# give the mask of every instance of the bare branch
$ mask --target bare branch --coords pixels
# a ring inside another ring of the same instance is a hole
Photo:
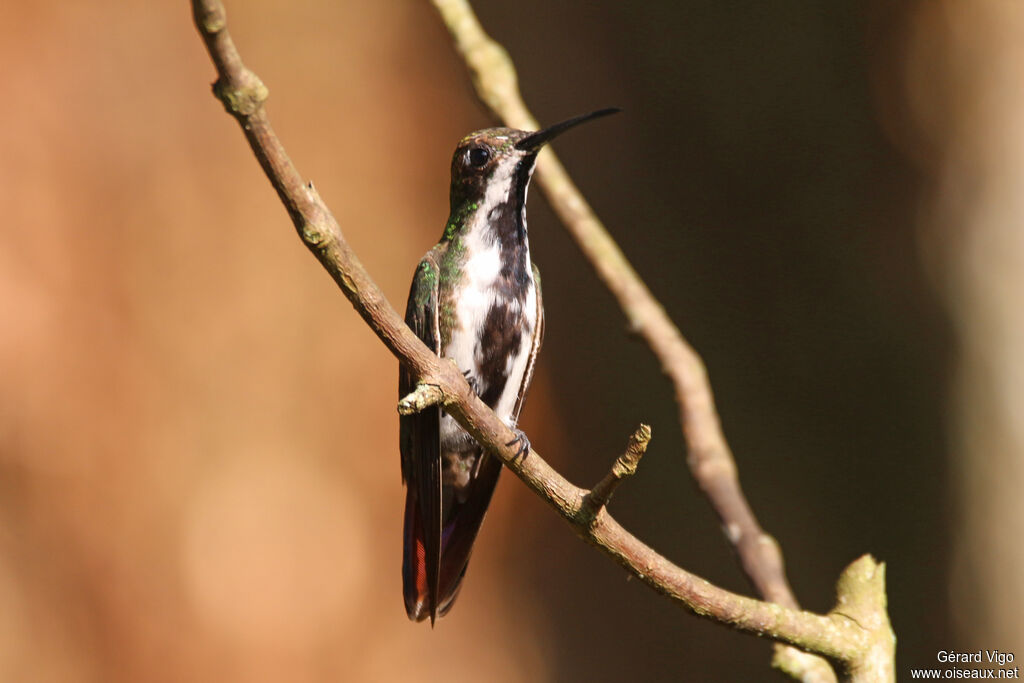
[[[243,64],[226,29],[225,11],[219,0],[192,0],[195,22],[219,74],[213,92],[240,124],[250,146],[285,206],[302,240],[326,269],[361,316],[396,357],[419,379],[423,390],[413,391],[408,407],[413,408],[421,402],[444,399],[446,411],[534,491],[556,509],[581,537],[604,551],[634,575],[691,612],[747,632],[787,643],[841,661],[854,672],[872,643],[872,635],[855,621],[840,614],[818,615],[733,594],[679,568],[625,530],[604,510],[595,518],[584,504],[588,492],[572,485],[549,466],[535,450],[526,458],[517,458],[517,450],[509,446],[515,435],[475,394],[455,365],[438,358],[412,333],[373,282],[348,245],[337,222],[310,183],[304,183],[272,129],[263,107],[268,91]],[[664,313],[643,288],[632,321],[646,335],[656,339]],[[697,382],[684,397],[697,419],[714,420],[709,435],[719,434],[713,408],[693,403],[692,396],[711,402],[706,383]],[[585,212],[583,218],[596,222],[586,205],[569,200],[568,209]],[[636,274],[623,280],[625,290],[635,296]],[[614,248],[623,267],[629,268],[615,246],[605,234],[605,244],[596,248]],[[875,570],[873,586],[884,587],[884,573]],[[492,47],[490,53],[500,71],[502,52]],[[676,331],[677,345],[680,353],[688,350]],[[861,561],[866,569],[878,567],[869,557]],[[706,425],[693,432],[707,438]],[[693,380],[688,366],[684,378]],[[551,155],[545,167],[556,163]]]

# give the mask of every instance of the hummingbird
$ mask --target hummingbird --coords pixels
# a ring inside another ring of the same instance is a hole
[[[525,212],[528,188],[540,149],[555,137],[579,124],[620,111],[611,107],[575,117],[535,132],[500,127],[481,130],[467,135],[457,145],[451,163],[450,214],[440,242],[423,257],[415,272],[406,309],[406,323],[439,357],[454,360],[475,393],[514,431],[518,456],[525,457],[531,447],[526,436],[516,425],[531,379],[543,336],[544,320],[539,271],[531,261]],[[401,472],[407,488],[404,519],[402,576],[405,606],[411,621],[434,620],[450,611],[465,574],[471,551],[503,465],[437,405],[418,413],[400,417]],[[415,388],[416,378],[402,365],[399,374],[399,396],[405,396]]]

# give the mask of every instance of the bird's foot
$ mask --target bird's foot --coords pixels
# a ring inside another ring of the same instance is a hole
[[[513,428],[513,433],[515,434],[515,438],[506,444],[506,446],[512,446],[518,444],[516,453],[513,457],[513,460],[521,459],[525,460],[529,453],[531,446],[529,439],[523,431],[517,428]]]
[[[471,370],[466,370],[461,374],[463,374],[472,391],[479,396],[479,383],[476,377],[471,374]]]

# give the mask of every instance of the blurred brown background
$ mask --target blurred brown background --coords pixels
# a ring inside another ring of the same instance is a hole
[[[401,500],[395,407],[396,365],[302,246],[234,124],[208,92],[214,72],[191,24],[188,2],[49,2],[0,5],[0,681],[770,680],[768,644],[684,615],[580,542],[510,475],[499,488],[457,608],[433,630],[406,621],[400,597]],[[525,98],[544,123],[608,104],[627,113],[558,142],[563,159],[638,269],[706,360],[749,498],[766,528],[780,538],[797,595],[808,609],[827,610],[841,567],[865,551],[888,562],[890,612],[899,640],[899,673],[934,663],[938,649],[998,648],[1022,656],[1024,440],[1024,231],[1024,9],[1006,0],[646,2],[479,2],[481,20],[518,62]],[[442,27],[426,2],[248,1],[228,4],[230,26],[244,58],[271,88],[270,114],[292,157],[333,208],[354,248],[395,306],[403,306],[414,263],[439,236],[446,216],[449,154],[460,135],[491,123],[475,102]],[[595,482],[640,420],[653,424],[655,440],[639,474],[617,495],[612,509],[627,526],[675,561],[728,588],[749,591],[709,510],[689,480],[670,391],[648,351],[626,337],[622,318],[535,192],[530,207],[532,250],[543,272],[549,332],[524,420],[535,446],[576,483]]]

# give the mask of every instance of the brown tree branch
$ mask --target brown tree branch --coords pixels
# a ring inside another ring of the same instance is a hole
[[[860,625],[869,621],[836,612],[823,616],[744,597],[719,588],[679,568],[631,535],[602,508],[595,516],[585,502],[589,492],[572,485],[551,468],[535,450],[517,460],[516,449],[508,446],[515,436],[473,392],[453,362],[439,359],[411,332],[369,276],[348,245],[337,222],[310,183],[304,183],[272,129],[263,107],[268,90],[243,64],[226,29],[225,11],[219,0],[192,0],[194,20],[219,74],[213,92],[241,126],[250,145],[287,210],[303,242],[327,270],[360,315],[395,356],[419,377],[420,387],[402,401],[401,410],[412,411],[437,402],[535,492],[559,511],[578,535],[604,551],[641,580],[690,611],[743,631],[766,637],[835,659],[861,680],[886,680],[882,678],[862,678],[865,662],[878,649],[882,631],[887,632],[883,567],[865,556],[847,570],[839,584],[838,605],[856,605],[864,612],[877,615],[867,606],[882,604],[880,627],[868,630]],[[676,333],[660,342],[689,366],[682,376],[686,399],[680,401],[697,420],[714,420],[712,435],[719,433],[706,383],[693,382],[692,371],[700,362]],[[618,261],[612,256],[609,276],[622,269],[624,300],[640,297],[631,317],[635,327],[649,339],[659,339],[661,309],[644,289],[636,291],[637,278],[619,252]],[[571,202],[559,208],[560,212],[581,213],[582,219],[597,222],[584,204]],[[618,251],[606,234],[603,243],[599,237],[591,249]],[[706,428],[691,429],[696,437],[706,438]],[[547,170],[548,183],[557,182],[557,173]],[[874,660],[891,662],[891,651]],[[711,442],[708,453],[721,447]],[[735,478],[734,467],[725,472]]]

